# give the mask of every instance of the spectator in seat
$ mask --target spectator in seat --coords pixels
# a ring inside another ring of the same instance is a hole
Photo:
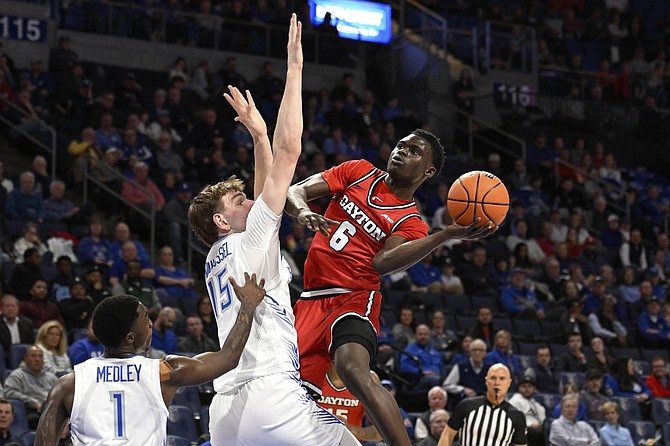
[[[536,392],[535,378],[531,375],[525,375],[521,377],[518,386],[518,392],[513,395],[508,402],[524,414],[527,428],[527,436],[529,444],[540,446],[544,445],[544,428],[543,424],[546,417],[546,410],[533,396]]]
[[[160,350],[166,354],[171,354],[177,351],[177,338],[173,330],[174,323],[176,319],[176,314],[175,310],[169,307],[163,307],[160,311],[153,325],[152,332],[152,348]]]
[[[65,324],[56,305],[47,299],[47,283],[43,280],[37,280],[32,286],[30,292],[31,296],[31,300],[22,303],[20,307],[21,313],[32,321],[34,328],[38,329],[46,322],[50,320],[56,320],[62,324]]]
[[[140,277],[144,279],[153,279],[156,273],[147,260],[143,260],[139,255],[135,243],[131,241],[128,241],[123,244],[121,258],[114,261],[109,273],[111,285],[117,285],[126,276],[129,263],[132,261],[137,261],[140,266]]]
[[[490,366],[486,364],[484,360],[487,352],[486,345],[481,339],[474,339],[469,346],[470,357],[462,360],[453,366],[442,385],[445,390],[452,395],[457,402],[464,398],[486,394],[486,384],[485,380]]]
[[[651,362],[651,372],[646,379],[645,382],[655,398],[670,398],[670,377],[668,373],[666,360],[660,356],[655,356]]]
[[[535,357],[535,364],[532,365],[530,369],[525,371],[523,375],[530,374],[534,374],[536,387],[539,392],[555,394],[559,393],[559,384],[552,359],[551,355],[551,351],[548,345],[541,345],[536,348]]]
[[[418,442],[429,436],[430,416],[438,410],[445,410],[447,403],[447,392],[439,386],[435,386],[428,391],[428,402],[429,408],[418,417],[417,417],[415,425],[415,438]]]
[[[610,372],[614,359],[612,356],[607,353],[603,339],[598,336],[594,336],[591,340],[590,344],[591,348],[591,355],[589,356],[587,365],[589,370],[599,370],[604,375]]]
[[[133,166],[133,181],[124,181],[121,195],[127,200],[147,212],[157,212],[162,210],[165,205],[165,199],[157,185],[149,178],[149,167],[147,163],[140,161]],[[138,228],[144,231],[146,224],[145,219],[131,209],[129,211],[129,220],[135,223]],[[138,188],[139,184],[143,189]]]
[[[188,222],[188,210],[192,197],[193,190],[189,183],[184,182],[177,187],[177,191],[174,197],[166,204],[163,212],[165,219],[168,223],[167,234],[170,246],[172,249],[177,264],[180,265],[184,263],[184,254],[187,243],[191,233],[191,228]]]
[[[462,266],[462,270],[459,275],[463,282],[464,288],[466,293],[472,295],[494,295],[500,284],[497,278],[496,278],[487,262],[486,250],[482,247],[475,247],[472,252],[471,261]]]
[[[68,350],[68,355],[73,366],[83,362],[91,358],[102,356],[104,351],[104,347],[95,336],[92,327],[92,319],[89,318],[86,329],[86,337],[80,339],[71,344]]]
[[[74,205],[71,201],[64,198],[65,188],[65,183],[59,180],[53,180],[49,187],[49,197],[43,200],[42,204],[45,222],[57,223],[80,224],[87,220],[90,209],[86,206],[82,208]]]
[[[154,288],[150,283],[141,276],[142,272],[141,266],[138,260],[130,260],[127,262],[126,279],[112,287],[112,295],[125,294],[129,294],[138,298],[143,305],[148,308],[160,308],[161,305]],[[132,244],[128,244],[125,246],[132,246]]]
[[[557,373],[566,372],[587,372],[587,358],[583,351],[582,336],[579,334],[572,334],[568,337],[567,346],[567,351],[559,356],[557,360],[556,367]]]
[[[623,267],[634,266],[639,273],[645,272],[648,266],[646,249],[643,243],[640,229],[633,229],[630,233],[630,240],[622,244],[619,253],[620,262]]]
[[[91,296],[87,294],[83,280],[78,277],[72,281],[70,288],[70,297],[58,303],[59,310],[65,321],[65,324],[68,330],[84,329],[91,316],[96,304]]]
[[[668,322],[661,313],[661,301],[655,296],[652,297],[647,304],[647,309],[639,315],[638,322],[638,330],[647,348],[663,348],[670,346],[670,326]]]
[[[16,264],[26,260],[24,255],[27,249],[33,248],[36,250],[40,258],[49,253],[47,246],[41,241],[37,224],[33,222],[29,222],[25,224],[22,232],[22,236],[16,240],[13,246],[13,256]]]
[[[522,373],[521,366],[518,357],[512,352],[512,341],[511,334],[506,330],[499,330],[495,336],[494,347],[486,356],[485,363],[490,366],[494,364],[500,363],[504,365],[509,369],[512,380],[511,388],[516,388],[516,382]]]
[[[149,256],[141,243],[137,240],[132,240],[129,226],[123,222],[118,222],[114,228],[114,241],[111,242],[110,249],[112,264],[122,258],[122,250],[124,243],[130,241],[135,245],[137,252],[137,258],[143,263],[149,264]]]
[[[213,313],[212,305],[209,296],[206,294],[199,298],[196,312],[203,322],[204,332],[207,335],[219,345],[218,330],[217,323]]]
[[[494,325],[492,311],[490,307],[482,306],[477,311],[477,319],[474,325],[469,329],[468,334],[472,339],[482,339],[486,344],[488,349],[493,348],[495,336],[498,330]]]
[[[34,332],[32,322],[19,314],[19,301],[13,294],[5,294],[2,298],[2,316],[0,319],[0,342],[5,353],[5,363],[9,367],[9,354],[12,345],[21,344],[32,344],[34,341]]]
[[[630,430],[619,423],[619,408],[617,403],[609,401],[603,404],[601,408],[601,417],[606,421],[606,425],[600,428],[599,433],[604,445],[609,446],[635,446]]]
[[[88,268],[83,279],[84,286],[86,290],[86,294],[91,297],[96,305],[107,297],[111,296],[111,291],[107,285],[103,280],[103,275],[102,268],[96,265]]]
[[[417,443],[417,446],[437,446],[445,427],[449,419],[449,413],[445,410],[440,409],[431,413],[429,421],[430,425],[430,433],[424,439]]]
[[[415,335],[414,310],[410,307],[401,307],[399,315],[399,322],[394,325],[392,329],[393,338],[394,338],[396,347],[404,349],[408,345],[416,341]]]
[[[109,240],[104,237],[104,228],[102,220],[97,217],[92,217],[89,222],[88,229],[88,235],[82,238],[77,248],[77,256],[80,266],[88,268],[97,265],[103,267],[105,272],[112,265],[111,252],[111,244]]]
[[[35,176],[32,172],[26,171],[19,176],[19,187],[12,190],[8,195],[5,210],[9,218],[13,220],[30,221],[42,221],[43,217],[42,196],[36,189],[36,181]]]
[[[71,297],[70,288],[75,279],[74,271],[71,258],[67,256],[59,256],[56,262],[57,275],[49,282],[49,292],[50,300],[59,303],[62,301]]]
[[[454,350],[458,344],[458,339],[455,333],[446,327],[446,321],[444,313],[440,310],[435,310],[431,316],[431,337],[433,344],[437,350],[441,353],[444,363],[447,364],[450,360]]]
[[[400,360],[399,369],[401,373],[413,376],[418,376],[418,381],[412,390],[425,391],[439,384],[443,365],[442,358],[440,354],[433,345],[431,340],[429,327],[425,324],[421,324],[416,327],[415,333],[416,341],[408,345],[404,351],[409,355],[402,355]],[[416,362],[412,358],[417,357],[420,365],[417,366]]]
[[[615,396],[633,397],[638,401],[643,418],[649,420],[651,416],[651,404],[652,393],[644,381],[635,371],[634,363],[632,359],[628,357],[622,357],[616,359],[612,367],[611,373],[605,377],[604,386],[606,395]]]
[[[601,442],[596,431],[585,421],[577,420],[578,398],[572,394],[563,398],[560,404],[561,410],[561,416],[551,424],[549,439],[550,444],[556,446],[600,446]]]
[[[9,399],[14,399],[24,402],[28,424],[30,430],[36,430],[40,415],[48,394],[58,379],[55,374],[48,372],[44,369],[44,359],[42,350],[36,346],[32,346],[27,349],[22,363],[19,368],[13,370],[6,379],[4,385],[5,397]]]
[[[441,272],[439,268],[433,264],[434,252],[432,252],[427,255],[419,262],[408,269],[408,273],[412,282],[412,289],[416,291],[422,291],[430,293],[442,293],[447,292],[446,287],[441,281]]]
[[[592,337],[592,332],[588,322],[588,318],[583,312],[583,304],[581,300],[577,299],[567,301],[568,311],[561,316],[560,323],[563,329],[563,335],[567,338],[575,334],[579,335],[584,341],[589,342]]]
[[[187,271],[174,265],[174,255],[171,246],[165,246],[160,249],[159,256],[159,265],[154,268],[155,272],[154,282],[156,286],[156,291],[158,294],[165,293],[180,300],[186,299],[193,300],[194,304],[197,296],[194,287],[195,281]]]
[[[59,376],[72,371],[72,366],[69,358],[67,354],[67,338],[64,327],[57,321],[53,320],[44,323],[40,328],[37,334],[35,345],[43,351],[44,370]]]
[[[186,330],[189,335],[179,342],[179,351],[186,352],[190,352],[198,354],[205,352],[218,350],[217,344],[203,332],[203,326],[201,318],[197,315],[191,315],[186,318]]]
[[[20,445],[24,443],[18,438],[14,438],[9,428],[12,424],[14,419],[13,412],[13,406],[9,401],[3,398],[0,398],[0,442],[4,445],[8,445],[11,443]]]
[[[603,375],[598,369],[591,369],[586,373],[585,380],[584,389],[581,390],[579,399],[580,403],[584,405],[586,409],[588,419],[601,421],[604,420],[601,411],[603,404],[610,400],[602,393],[601,393],[603,385]]]
[[[501,299],[504,310],[514,316],[523,319],[543,319],[545,315],[544,307],[539,301],[535,293],[530,287],[526,286],[526,272],[520,268],[514,268],[510,278],[510,284],[503,289]]]
[[[450,361],[450,365],[455,365],[464,360],[470,357],[469,349],[471,343],[473,339],[470,335],[465,335],[461,340],[455,352]]]
[[[16,266],[13,271],[8,283],[10,291],[21,301],[26,301],[30,299],[30,289],[36,280],[45,280],[40,266],[41,262],[41,256],[36,248],[28,248],[23,254],[24,262]]]

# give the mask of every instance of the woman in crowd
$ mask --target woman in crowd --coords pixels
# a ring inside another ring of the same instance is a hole
[[[44,370],[55,374],[59,376],[72,371],[72,366],[69,358],[67,354],[67,338],[65,334],[64,328],[57,320],[51,320],[44,323],[40,328],[36,337],[36,345],[43,351],[44,359]]]
[[[415,327],[414,320],[414,313],[412,308],[408,307],[401,307],[399,315],[399,322],[394,325],[392,331],[396,343],[396,347],[403,349],[408,345],[416,341],[414,331]]]
[[[470,335],[465,335],[461,341],[459,346],[452,357],[449,365],[453,365],[457,364],[465,359],[469,358],[469,352],[470,344],[473,339]]]
[[[607,423],[599,430],[600,437],[606,446],[635,446],[629,429],[621,425],[619,421],[619,406],[614,402],[610,401],[605,403],[601,407],[601,412]]]
[[[214,317],[211,302],[208,295],[203,295],[198,302],[197,310],[197,314],[201,317],[204,329],[204,333],[206,334],[218,344],[219,344],[218,330],[216,320]]]
[[[634,362],[630,357],[615,358],[610,374],[606,376],[604,383],[604,389],[608,395],[630,397],[635,398],[639,403],[641,412],[644,418],[649,420],[651,415],[651,401],[652,393],[644,381],[635,371]]]

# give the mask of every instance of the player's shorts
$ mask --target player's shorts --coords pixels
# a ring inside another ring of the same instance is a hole
[[[227,393],[216,393],[210,406],[210,419],[209,426],[211,437],[211,444],[215,446],[332,446],[343,444],[360,444],[351,442],[353,436],[337,418],[316,404],[296,379],[287,374],[279,373],[254,379],[235,391]]]
[[[298,336],[298,344],[300,356],[300,372],[303,383],[311,392],[320,394],[323,386],[327,370],[332,360],[334,350],[338,345],[338,339],[333,339],[333,327],[339,322],[350,317],[357,318],[368,323],[375,332],[359,330],[360,333],[347,333],[346,342],[359,342],[370,350],[370,337],[376,350],[376,335],[379,329],[379,317],[381,305],[381,294],[377,291],[354,291],[349,293],[341,294],[335,296],[312,299],[301,298],[294,307],[295,325]],[[371,358],[375,353],[373,349]]]

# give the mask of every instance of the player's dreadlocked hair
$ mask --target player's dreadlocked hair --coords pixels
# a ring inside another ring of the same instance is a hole
[[[214,214],[223,212],[223,206],[220,199],[225,195],[231,192],[240,192],[244,190],[244,182],[234,176],[232,176],[226,180],[206,187],[195,196],[191,203],[188,213],[189,222],[196,237],[209,247],[219,238],[218,229],[212,218]]]
[[[140,303],[136,297],[129,295],[118,295],[106,298],[95,308],[92,318],[92,327],[95,335],[98,339],[105,347],[116,348],[120,346],[124,338],[132,329],[132,327],[138,317],[137,310]]]
[[[436,173],[439,174],[443,167],[445,159],[444,147],[442,145],[439,139],[435,135],[430,132],[426,130],[421,129],[417,129],[410,133],[422,138],[427,142],[428,142],[431,148],[432,158],[433,164],[436,169]]]

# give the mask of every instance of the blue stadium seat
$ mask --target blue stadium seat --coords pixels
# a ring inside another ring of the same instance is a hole
[[[427,309],[432,310],[442,309],[445,308],[443,296],[442,294],[428,293],[421,293],[419,296],[420,300],[424,303]]]
[[[600,429],[607,423],[604,421],[593,420],[589,420],[588,423],[593,427],[595,431],[599,434]]]
[[[563,329],[562,325],[558,322],[550,321],[545,321],[541,321],[542,333],[545,337],[555,341],[560,341],[563,337]],[[552,355],[553,353],[553,345],[552,347]]]
[[[670,423],[670,399],[662,398],[654,398],[651,400],[652,404],[652,418],[655,424],[660,426],[666,423]]]
[[[521,354],[530,356],[535,357],[536,349],[540,346],[545,346],[548,344],[537,342],[527,342],[519,341],[517,343],[518,349],[518,353]]]
[[[23,434],[21,438],[21,441],[24,446],[33,446],[34,441],[35,437],[35,431],[28,431]]]
[[[15,344],[10,347],[10,368],[14,369],[18,368],[22,361],[25,355],[26,351],[32,344]]]
[[[29,430],[26,414],[25,404],[21,401],[11,399],[13,400],[9,400],[12,406],[13,410],[13,421],[9,428],[11,434],[13,438],[21,438],[22,435]]]
[[[166,446],[191,446],[191,442],[186,438],[179,436],[172,435],[168,435],[166,439]]]
[[[653,422],[647,421],[630,421],[624,424],[630,431],[633,439],[633,443],[637,445],[640,441],[655,438],[656,432],[656,428]]]
[[[658,356],[663,357],[667,361],[670,359],[668,355],[668,351],[664,349],[649,349],[641,348],[641,359],[647,361],[651,362],[654,357]]]
[[[542,330],[539,320],[535,320],[513,319],[514,330],[513,334],[516,339],[522,338],[530,340],[541,338]]]
[[[200,415],[200,421],[201,431],[204,433],[209,434],[209,406],[202,405],[199,411]]]
[[[549,436],[550,438],[551,425],[555,419],[556,418],[546,417],[543,423],[545,442],[546,445],[550,445]]]
[[[190,441],[193,442],[197,441],[198,435],[197,428],[193,412],[189,407],[174,405],[172,405],[168,408],[169,412],[167,427],[167,434],[186,438]]]
[[[467,333],[470,329],[476,322],[476,316],[470,315],[461,315],[455,314],[457,326],[459,333]]]
[[[444,295],[444,304],[445,308],[453,311],[460,314],[465,313],[472,313],[474,309],[469,295],[452,295],[446,294],[448,295]]]
[[[610,351],[613,357],[617,358],[622,357],[628,357],[634,360],[638,360],[642,359],[642,357],[639,349],[635,347],[630,348],[610,347]]]
[[[490,308],[493,314],[496,314],[501,312],[500,304],[497,297],[487,296],[472,296],[471,299],[474,310],[478,312],[479,308],[486,307]]]
[[[611,399],[619,405],[620,411],[620,417],[622,424],[632,421],[639,421],[643,420],[638,402],[635,398],[631,397],[616,396],[612,396]]]
[[[667,422],[662,425],[662,430],[664,442],[665,446],[670,446],[670,422]]]
[[[506,330],[512,335],[512,339],[515,339],[515,335],[513,323],[511,317],[496,315],[493,320],[495,327],[499,330]]]
[[[182,387],[177,390],[173,399],[172,404],[173,405],[188,407],[192,412],[196,420],[200,420],[200,406],[201,408],[200,396],[197,387]]]

